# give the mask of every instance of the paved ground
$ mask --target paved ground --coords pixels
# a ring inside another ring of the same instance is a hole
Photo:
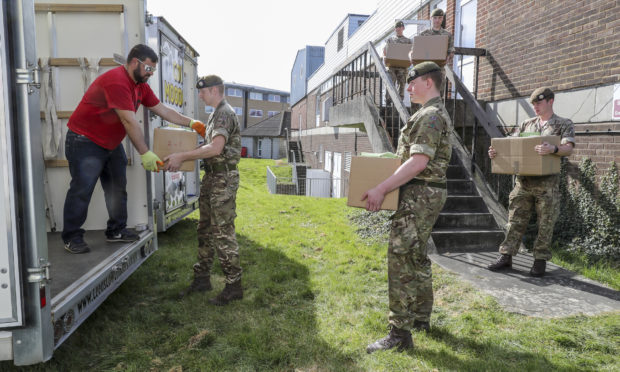
[[[535,278],[528,275],[533,262],[533,257],[528,254],[520,254],[514,257],[512,269],[501,272],[493,272],[486,269],[486,265],[494,261],[498,257],[498,252],[451,252],[439,253],[435,252],[429,255],[432,261],[444,268],[459,274],[476,287],[494,296],[507,311],[537,317],[561,317],[581,314],[594,315],[609,312],[620,312],[620,292],[609,288],[599,283],[576,274],[551,263],[547,263],[547,274],[541,278]]]

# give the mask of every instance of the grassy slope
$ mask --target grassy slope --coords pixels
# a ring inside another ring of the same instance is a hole
[[[364,350],[366,344],[386,335],[387,286],[384,244],[368,245],[355,234],[346,217],[348,210],[344,200],[310,198],[268,194],[265,184],[265,168],[273,161],[244,159],[240,165],[242,181],[238,199],[237,230],[243,269],[244,299],[223,308],[211,307],[206,300],[224,287],[219,264],[214,267],[214,292],[178,300],[176,294],[191,281],[191,267],[196,255],[195,213],[164,234],[159,234],[159,251],[93,314],[68,341],[57,350],[51,362],[27,370],[74,371],[94,370],[165,371],[182,367],[182,371],[273,371],[388,371],[407,370],[512,371],[584,370],[599,371],[620,369],[620,316],[574,317],[550,320],[525,317],[504,312],[493,299],[462,282],[454,275],[434,266],[436,302],[432,320],[432,334],[414,334],[416,349],[409,353],[383,352],[367,355]],[[9,363],[0,363],[0,370],[8,369]]]

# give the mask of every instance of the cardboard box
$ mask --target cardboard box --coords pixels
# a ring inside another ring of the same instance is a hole
[[[560,146],[560,136],[533,136],[531,137],[518,137],[496,138],[491,138],[491,144],[495,149],[497,153],[496,157],[491,161],[492,169],[492,173],[501,174],[528,175],[537,176],[555,174],[560,173],[561,157],[554,155],[540,156],[534,149],[535,146],[541,144],[545,141],[553,145]]]
[[[386,53],[384,61],[386,66],[391,67],[407,68],[411,65],[408,54],[411,50],[412,44],[394,43],[387,43],[385,47]]]
[[[366,201],[361,201],[361,198],[364,193],[381,183],[395,172],[401,164],[401,160],[392,158],[381,158],[354,156],[351,161],[348,196],[347,206],[366,208]],[[398,209],[399,193],[399,188],[387,194],[381,206],[381,209],[394,210]]]
[[[154,129],[153,144],[153,152],[163,160],[163,158],[173,153],[189,151],[195,149],[197,146],[197,133],[193,131],[177,128],[160,127]],[[185,172],[194,171],[195,167],[195,160],[183,162],[180,170]]]
[[[427,35],[423,36],[415,36],[414,40],[412,56],[413,63],[416,64],[425,61],[432,61],[436,63],[440,66],[444,66],[447,56],[449,37],[448,35]]]

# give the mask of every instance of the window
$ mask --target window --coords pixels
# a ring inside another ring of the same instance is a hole
[[[325,151],[325,157],[324,170],[325,170],[331,173],[332,169],[332,152],[330,151]]]
[[[240,89],[232,88],[228,88],[227,91],[227,95],[233,97],[242,97],[242,92]]]
[[[273,94],[269,94],[268,97],[268,101],[273,102],[279,102],[281,101],[281,97],[278,95]]]
[[[234,111],[235,111],[236,115],[240,116],[243,115],[243,111],[241,107],[233,107]]]
[[[345,158],[344,159],[345,165],[344,167],[345,171],[350,173],[351,161],[352,157],[352,153],[350,152],[345,152],[344,154]]]
[[[269,118],[279,114],[281,112],[277,111],[268,111],[268,116]]]
[[[213,112],[214,112],[214,107],[210,106],[205,106],[205,113],[209,114]]]
[[[263,94],[258,92],[250,92],[250,99],[255,100],[263,100]]]
[[[254,109],[250,109],[250,116],[253,117],[262,117],[263,115],[263,111],[261,110]]]
[[[339,51],[343,48],[344,40],[344,27],[338,31],[338,40],[337,51]]]
[[[329,110],[332,105],[332,99],[329,95],[322,103],[322,120],[326,122],[330,121],[329,120]]]

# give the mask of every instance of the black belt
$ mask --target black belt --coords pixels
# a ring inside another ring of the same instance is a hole
[[[446,188],[446,183],[434,182],[429,182],[422,180],[414,178],[408,182],[404,185],[421,185],[438,188]]]
[[[220,163],[214,164],[203,163],[203,169],[207,172],[214,173],[221,172],[225,172],[237,170],[237,165],[233,165],[224,163]]]

